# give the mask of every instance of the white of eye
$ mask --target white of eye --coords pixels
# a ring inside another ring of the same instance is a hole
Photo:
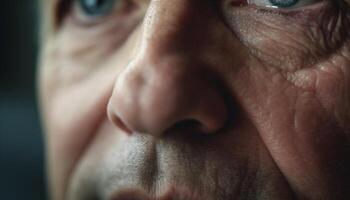
[[[320,1],[321,0],[248,0],[249,5],[250,4],[253,4],[257,6],[272,8],[280,8],[285,9],[298,8],[308,6],[316,3]]]

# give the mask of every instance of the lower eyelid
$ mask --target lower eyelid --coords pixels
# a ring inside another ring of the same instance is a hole
[[[282,7],[274,6],[272,1],[270,0],[247,0],[248,4],[250,5],[254,5],[258,7],[273,9],[277,9],[286,10],[298,9],[306,7],[311,6],[318,3],[327,0],[297,0],[294,2],[290,2],[294,4],[289,5],[291,6]]]
[[[315,5],[302,9],[284,12],[254,7],[241,8],[235,12],[233,7],[233,12],[227,12],[227,23],[230,24],[232,30],[240,32],[239,36],[242,40],[247,42],[246,38],[255,37],[249,34],[255,30],[257,33],[263,32],[270,33],[271,28],[274,30],[277,37],[290,34],[302,36],[310,47],[315,47],[315,55],[327,55],[333,52],[349,38],[350,32],[345,31],[350,27],[350,14],[349,9],[342,10],[336,2],[332,1],[324,1]],[[260,26],[252,26],[246,25],[247,20],[262,25]],[[235,20],[231,21],[230,15],[236,15]],[[240,21],[245,22],[245,23],[240,23]]]
[[[315,4],[300,8],[288,9],[275,9],[256,7],[256,5],[253,9],[257,11],[257,12],[274,15],[281,17],[288,18],[291,20],[301,23],[305,24],[309,24],[311,22],[319,20],[320,16],[320,14],[327,10],[333,11],[334,10],[330,9],[327,8],[334,7],[334,3],[331,2],[327,0],[325,1],[321,1]]]
[[[287,8],[280,8],[272,6],[261,6],[253,4],[247,5],[249,7],[254,8],[254,10],[256,10],[266,12],[273,14],[292,15],[296,14],[297,13],[303,13],[301,12],[307,13],[313,10],[319,9],[318,8],[328,4],[334,4],[336,3],[331,0],[312,0],[315,2],[310,4],[300,5],[300,4],[293,7]]]

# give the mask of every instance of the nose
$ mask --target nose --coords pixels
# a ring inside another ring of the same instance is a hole
[[[186,5],[187,0],[175,0],[181,2],[176,6],[168,6],[166,1],[151,1],[142,28],[142,35],[134,58],[117,77],[108,105],[108,115],[111,121],[124,131],[131,133],[144,133],[157,136],[179,127],[189,129],[194,129],[198,132],[207,134],[216,132],[225,125],[227,117],[227,109],[222,95],[209,66],[196,55],[193,43],[188,42],[192,39],[196,39],[200,33],[189,28],[193,25],[198,24],[200,17],[191,15],[198,14],[193,5]]]

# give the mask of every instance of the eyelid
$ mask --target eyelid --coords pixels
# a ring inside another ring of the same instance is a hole
[[[80,26],[90,27],[99,24],[112,16],[115,17],[121,17],[132,9],[134,4],[133,0],[121,0],[115,3],[115,5],[112,9],[111,13],[105,16],[88,16],[84,14],[84,13],[78,4],[80,4],[75,0],[58,0],[57,11],[57,15],[56,19],[58,19],[57,22],[58,25],[61,25],[65,18],[69,17],[74,23]]]
[[[88,13],[92,11],[88,10],[86,10],[82,7],[84,7],[80,1],[75,0],[73,4],[73,8],[76,13],[78,13],[81,18],[85,18],[87,20],[93,20],[97,19],[102,18],[111,14],[113,14],[114,11],[119,11],[123,5],[128,0],[107,0],[107,5],[104,6],[104,11],[103,9],[102,13],[94,13],[96,12]]]

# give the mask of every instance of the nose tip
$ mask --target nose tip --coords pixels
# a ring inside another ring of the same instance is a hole
[[[226,121],[227,116],[225,103],[222,97],[218,91],[202,72],[177,61],[169,61],[162,64],[152,64],[138,63],[137,66],[132,66],[121,74],[116,83],[108,107],[108,113],[109,117],[114,124],[126,132],[131,133],[135,132],[140,133],[145,133],[159,136],[171,129],[179,127],[187,129],[194,129],[202,133],[213,133],[220,129]]]

